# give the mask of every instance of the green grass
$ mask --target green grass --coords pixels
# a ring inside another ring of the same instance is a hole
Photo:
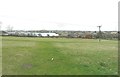
[[[0,76],[2,76],[2,37],[0,37]]]
[[[2,63],[3,65],[2,70],[3,68],[2,73],[4,75],[116,75],[118,70],[118,43],[117,41],[107,40],[103,40],[100,42],[97,41],[99,40],[87,39],[77,39],[57,38],[40,38],[22,37],[2,37],[2,49],[3,47],[2,55],[3,59]],[[53,56],[54,60],[52,61],[51,59]]]

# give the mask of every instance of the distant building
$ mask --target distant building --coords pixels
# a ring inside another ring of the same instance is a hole
[[[1,35],[5,36],[9,34],[5,31],[0,31],[0,35]]]
[[[44,33],[36,32],[32,32],[20,31],[14,31],[12,32],[8,32],[8,35],[17,36],[21,36],[25,37],[23,36],[27,37],[25,36],[38,37],[46,37],[51,36],[49,37],[55,36],[56,37],[60,35],[56,33]]]
[[[116,30],[115,32],[111,32],[111,34],[117,34],[118,32]]]
[[[40,33],[40,36],[46,37],[47,36],[59,36],[59,34],[55,33]]]

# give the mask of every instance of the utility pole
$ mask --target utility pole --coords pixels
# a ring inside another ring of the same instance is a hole
[[[101,29],[100,31],[101,26],[97,26],[99,29],[99,43],[101,40]]]

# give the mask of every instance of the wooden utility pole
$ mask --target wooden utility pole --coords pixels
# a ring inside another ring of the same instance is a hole
[[[99,43],[101,40],[101,29],[100,31],[101,26],[97,26],[99,29]]]

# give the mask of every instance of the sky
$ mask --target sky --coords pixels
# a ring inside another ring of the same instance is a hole
[[[118,29],[118,3],[120,0],[0,0],[0,25],[2,30],[6,30],[9,24],[12,28],[13,26],[13,30],[73,30],[90,31],[97,31],[99,30],[97,26],[102,26],[101,29],[103,31],[117,31]]]

